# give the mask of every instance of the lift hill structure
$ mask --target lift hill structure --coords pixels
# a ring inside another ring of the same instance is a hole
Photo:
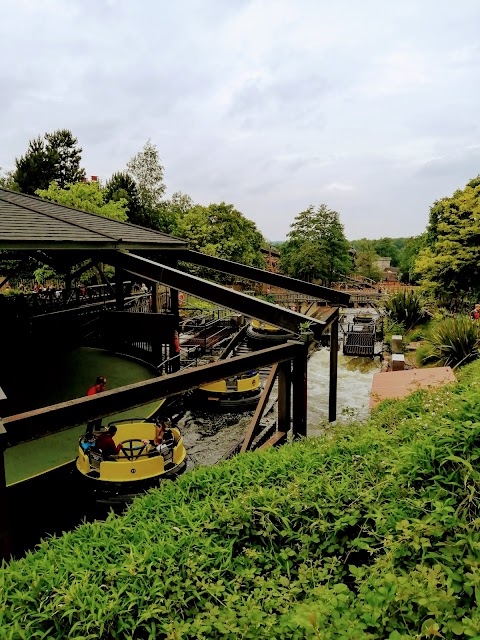
[[[67,292],[74,281],[95,264],[103,275],[102,264],[112,265],[115,270],[115,309],[113,313],[120,324],[127,326],[132,314],[125,311],[126,290],[123,284],[133,276],[149,282],[157,289],[162,284],[170,289],[170,305],[165,314],[157,305],[158,296],[153,296],[153,314],[133,314],[146,317],[136,320],[136,325],[144,321],[145,331],[165,336],[169,343],[179,326],[178,290],[299,334],[300,324],[307,319],[304,315],[232,290],[187,273],[178,268],[178,262],[194,264],[327,301],[332,305],[345,306],[350,302],[348,294],[189,250],[184,240],[127,223],[120,222],[46,201],[36,197],[0,189],[0,247],[13,259],[25,260],[32,257],[64,274]],[[0,515],[6,515],[8,506],[8,491],[5,481],[3,454],[5,447],[20,443],[48,432],[55,432],[97,417],[109,416],[121,410],[136,407],[153,400],[184,392],[199,385],[268,365],[273,365],[272,373],[241,451],[248,450],[275,378],[279,378],[279,399],[277,433],[272,439],[271,445],[283,441],[292,426],[294,437],[306,436],[307,430],[306,390],[307,374],[307,349],[303,341],[292,341],[287,344],[266,349],[112,390],[96,396],[81,398],[21,414],[6,416],[0,422]],[[308,318],[314,338],[318,339],[326,329],[330,330],[332,344],[337,344],[339,309],[334,307],[320,320]],[[330,349],[329,420],[336,420],[337,349]],[[1,517],[0,551],[5,557],[8,553],[9,526],[7,517]]]

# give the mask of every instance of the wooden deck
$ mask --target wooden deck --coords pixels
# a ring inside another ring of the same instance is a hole
[[[415,369],[400,371],[392,371],[377,373],[373,375],[372,386],[370,397],[370,408],[374,407],[382,401],[386,399],[403,398],[419,389],[425,389],[442,386],[456,380],[453,370],[449,367],[434,367],[436,368]]]

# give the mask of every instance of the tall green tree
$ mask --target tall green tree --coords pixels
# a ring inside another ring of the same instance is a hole
[[[193,201],[190,196],[181,192],[175,192],[169,200],[162,201],[158,207],[155,221],[157,230],[173,235],[180,235],[181,219],[191,210],[194,205]]]
[[[360,275],[378,282],[382,279],[382,272],[378,266],[377,262],[380,256],[375,252],[375,241],[364,239],[357,242],[356,248],[355,267],[355,271]]]
[[[51,133],[46,133],[43,139],[39,136],[29,141],[26,154],[15,160],[16,168],[12,177],[21,192],[33,195],[37,189],[47,189],[52,181],[56,181],[62,189],[67,184],[83,180],[85,173],[84,169],[80,167],[82,149],[77,146],[77,140],[68,129],[60,129]]]
[[[309,281],[319,280],[328,285],[342,275],[350,272],[352,267],[349,251],[349,244],[345,236],[338,212],[329,209],[326,204],[322,204],[315,210],[313,204],[298,215],[292,223],[287,242],[281,247],[281,263],[282,271],[293,277]]]
[[[15,181],[14,174],[14,170],[3,170],[0,166],[0,187],[3,188],[18,191],[18,186]]]
[[[121,198],[116,201],[105,202],[102,189],[97,182],[88,183],[82,182],[69,185],[62,189],[56,182],[52,182],[46,190],[40,189],[36,191],[36,195],[56,203],[93,213],[119,221],[124,223],[128,219],[126,211],[127,203],[126,199]]]
[[[142,206],[147,210],[153,211],[160,203],[166,188],[164,181],[164,168],[161,164],[157,147],[148,139],[142,150],[135,155],[127,164],[127,171],[136,182]]]
[[[421,250],[415,262],[414,270],[420,279],[421,283],[438,295],[476,295],[480,293],[480,177],[469,182],[463,190],[457,190],[451,197],[447,197],[435,202],[431,207],[429,223],[426,234],[427,246]]]
[[[126,201],[126,209],[128,216],[128,222],[146,227],[151,227],[151,217],[148,211],[141,204],[139,191],[136,183],[128,173],[124,172],[115,172],[107,182],[103,191],[103,196],[106,203],[110,201],[117,202],[123,199]]]
[[[256,227],[255,223],[247,219],[232,205],[222,202],[218,204],[211,204],[207,207],[196,205],[186,211],[183,216],[178,218],[178,235],[187,240],[192,249],[206,254],[251,266],[264,267],[264,261],[260,249],[264,241],[263,237]],[[222,279],[218,275],[215,279]]]
[[[81,158],[82,148],[78,146],[78,139],[74,137],[71,131],[67,129],[60,129],[50,133],[46,133],[45,136],[47,153],[51,155],[53,162],[54,179],[61,188],[65,188],[67,184],[72,184],[82,181],[85,177],[85,170],[80,166]]]
[[[37,189],[47,189],[51,181],[54,180],[54,161],[53,157],[46,147],[45,140],[39,136],[29,141],[26,154],[15,160],[16,169],[13,176],[14,181],[18,186],[21,192],[28,194],[33,195]]]

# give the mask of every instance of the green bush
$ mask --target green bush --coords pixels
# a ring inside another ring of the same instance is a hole
[[[389,296],[383,303],[384,308],[388,316],[395,322],[404,326],[407,331],[413,327],[424,322],[430,317],[423,296],[415,291],[407,291],[403,290],[395,293]]]
[[[200,468],[134,501],[125,516],[87,524],[59,538],[43,542],[35,553],[4,566],[0,573],[0,626],[2,639],[39,638],[151,639],[270,638],[292,640],[303,638],[390,639],[432,637],[480,637],[479,591],[480,512],[478,508],[480,439],[480,361],[463,369],[461,382],[431,393],[417,392],[405,400],[383,402],[368,423],[333,427],[330,438],[307,440],[272,451],[251,453],[211,468]]]
[[[455,367],[466,364],[478,358],[480,342],[480,323],[465,315],[461,315],[453,318],[447,318],[439,322],[432,330],[427,340],[428,348],[424,353],[420,363],[425,365],[432,364],[438,366],[450,366]]]

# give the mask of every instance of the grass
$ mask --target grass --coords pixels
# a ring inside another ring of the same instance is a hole
[[[367,423],[333,427],[328,438],[307,440],[272,451],[251,453],[211,468],[201,468],[136,500],[124,516],[82,526],[60,538],[43,542],[37,552],[3,567],[0,573],[0,636],[6,640],[25,638],[122,638],[142,639],[273,638],[278,639],[319,638],[391,639],[433,637],[480,637],[480,614],[477,603],[480,592],[479,558],[480,530],[478,461],[480,454],[480,361],[463,368],[459,382],[431,393],[418,391],[405,400],[383,402]]]

